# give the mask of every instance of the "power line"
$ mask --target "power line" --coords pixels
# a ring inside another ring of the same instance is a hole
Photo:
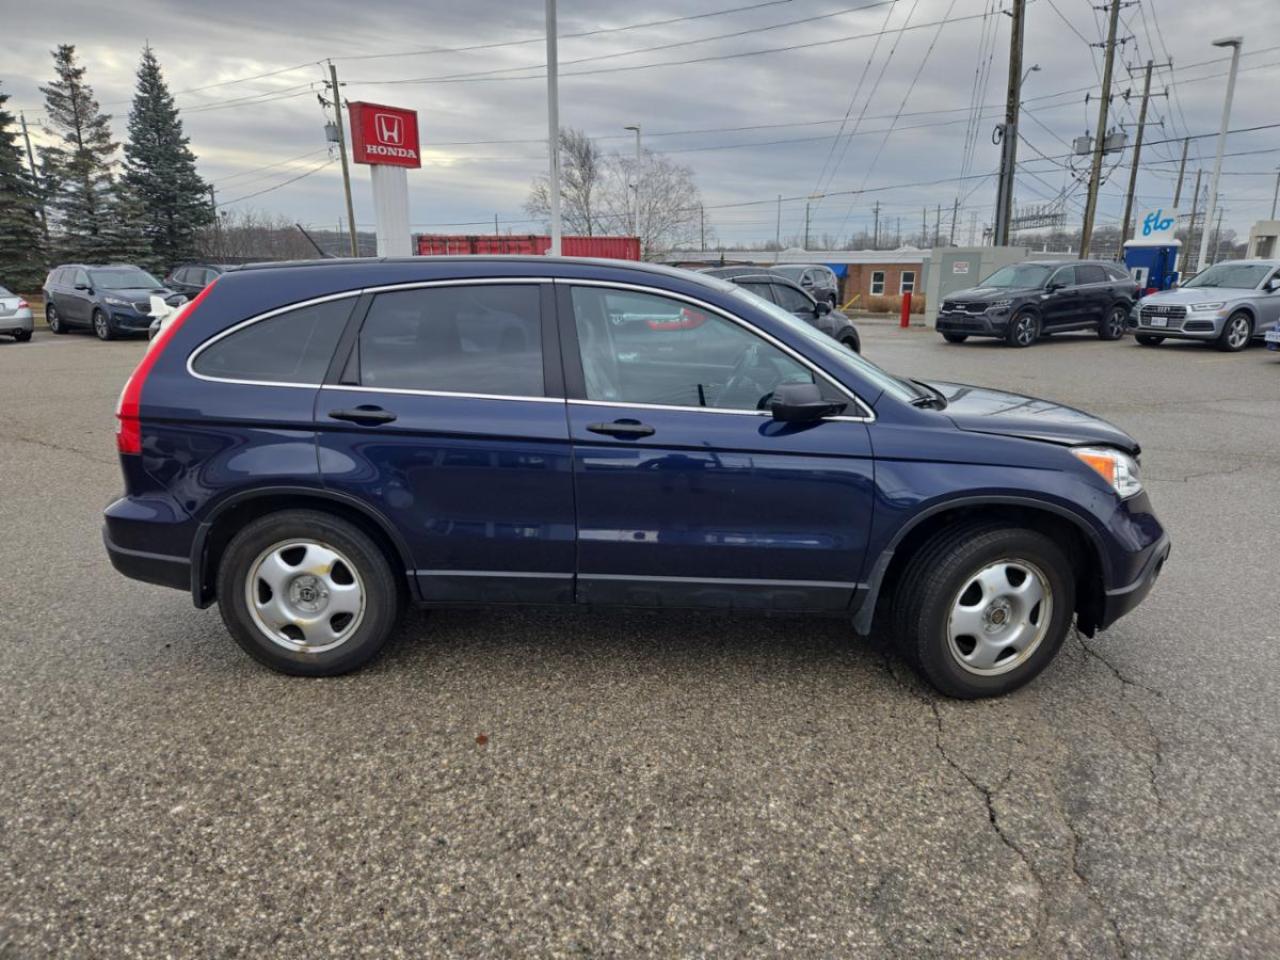
[[[219,202],[216,207],[221,208],[274,191],[299,181],[314,174],[336,162],[336,158],[330,158],[310,170],[270,187],[226,201]]]
[[[321,147],[293,157],[246,170],[230,174],[212,182],[219,186],[231,180],[269,170],[305,159],[319,153],[328,151],[329,147]]]

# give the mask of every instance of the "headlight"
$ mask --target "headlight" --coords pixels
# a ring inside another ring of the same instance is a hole
[[[1102,477],[1123,500],[1142,491],[1139,466],[1136,460],[1119,450],[1107,447],[1077,447],[1072,449],[1073,454]]]
[[[1190,304],[1190,309],[1194,311],[1209,311],[1221,309],[1226,305],[1224,301],[1219,302],[1197,303]]]
[[[1003,300],[995,301],[989,304],[988,309],[1006,309],[1010,307],[1012,303],[1012,300],[1007,299]]]
[[[110,296],[104,296],[104,302],[111,305],[126,307],[131,307],[132,305],[131,301],[120,297]]]

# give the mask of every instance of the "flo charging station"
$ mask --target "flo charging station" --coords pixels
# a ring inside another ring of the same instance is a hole
[[[366,102],[351,102],[349,108],[353,162],[370,165],[377,240],[378,256],[412,256],[414,251],[410,232],[407,169],[421,167],[421,159],[417,111]]]
[[[1135,226],[1135,236],[1124,243],[1124,259],[1126,267],[1144,294],[1172,288],[1178,281],[1178,259],[1181,242],[1173,236],[1178,220],[1177,212],[1159,208],[1141,215]]]

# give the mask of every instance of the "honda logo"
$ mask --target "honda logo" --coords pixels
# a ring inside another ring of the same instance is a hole
[[[384,144],[394,146],[401,146],[403,142],[403,117],[395,114],[377,113],[374,117],[375,129],[378,140]]]

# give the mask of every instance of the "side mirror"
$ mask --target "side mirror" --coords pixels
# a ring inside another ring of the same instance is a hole
[[[844,410],[846,404],[823,399],[819,385],[812,383],[781,384],[774,390],[770,404],[773,420],[791,423],[814,422],[828,416],[836,415]]]
[[[1274,277],[1265,284],[1265,290],[1268,292],[1273,293],[1280,290],[1280,277]]]
[[[828,314],[831,312],[832,308],[829,302],[825,300],[816,300],[816,311],[818,316],[823,316]]]

